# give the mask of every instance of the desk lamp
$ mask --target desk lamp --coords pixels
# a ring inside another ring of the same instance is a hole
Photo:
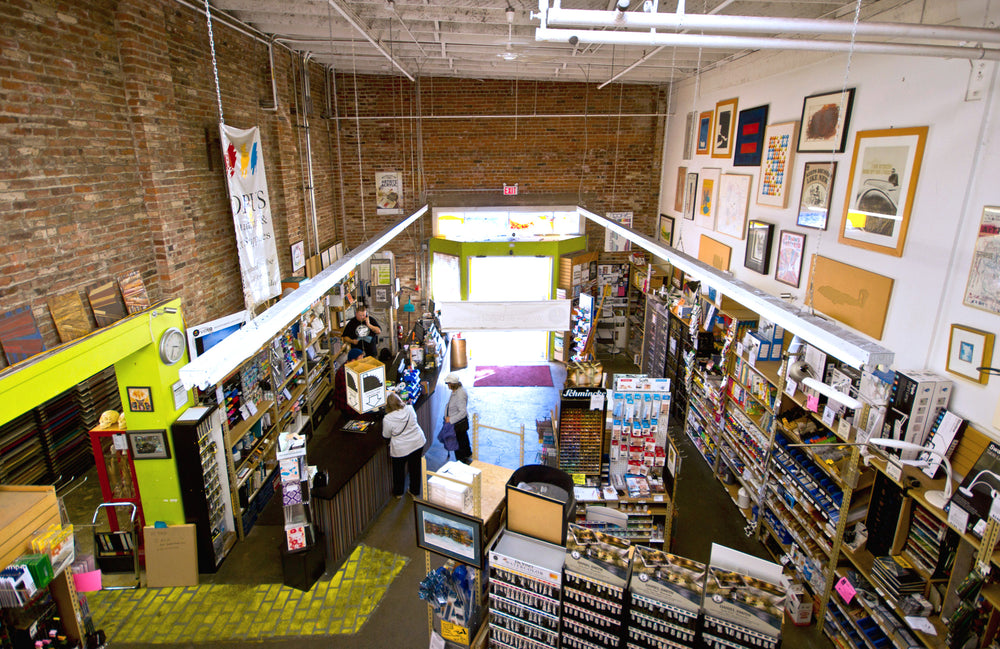
[[[873,438],[868,440],[867,444],[887,448],[916,451],[920,453],[926,453],[940,457],[946,470],[946,480],[944,489],[925,492],[924,496],[928,503],[943,510],[950,500],[952,495],[952,468],[949,460],[944,454],[934,449],[926,447],[908,441],[882,438]],[[918,459],[906,460],[894,460],[901,464],[911,466],[921,466],[928,461]]]

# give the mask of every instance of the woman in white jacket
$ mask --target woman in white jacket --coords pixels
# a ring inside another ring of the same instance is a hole
[[[383,436],[390,439],[390,453],[392,464],[392,489],[394,496],[403,496],[405,484],[405,472],[409,473],[409,492],[416,497],[421,495],[421,457],[426,441],[426,435],[419,426],[413,407],[404,403],[396,393],[389,392],[386,405],[386,413],[382,421]]]

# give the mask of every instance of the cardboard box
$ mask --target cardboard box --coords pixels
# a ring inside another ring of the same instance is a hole
[[[196,529],[194,524],[183,524],[164,527],[144,526],[143,531],[145,554],[146,582],[148,587],[170,587],[197,586],[199,582],[197,551]]]
[[[385,365],[373,357],[364,357],[345,365],[348,405],[359,413],[363,413],[378,409],[385,404],[386,399],[385,380]]]
[[[786,591],[785,607],[791,621],[797,626],[806,626],[810,624],[812,617],[814,602],[807,592],[804,586],[800,584],[792,584]]]
[[[526,465],[516,470],[506,484],[507,504],[507,526],[509,530],[548,542],[561,545],[565,543],[567,524],[575,515],[574,483],[571,477],[563,471],[542,465]]]

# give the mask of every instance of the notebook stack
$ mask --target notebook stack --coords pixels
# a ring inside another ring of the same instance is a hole
[[[898,601],[903,597],[912,593],[919,593],[923,591],[924,581],[919,575],[902,557],[882,556],[875,558],[872,575],[872,579],[879,590],[883,591],[891,600]]]

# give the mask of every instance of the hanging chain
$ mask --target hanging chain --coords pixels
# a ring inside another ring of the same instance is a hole
[[[212,61],[212,64],[218,107],[219,120],[220,124],[225,124],[224,119],[218,70],[211,14],[209,0],[205,0],[205,9]]]

